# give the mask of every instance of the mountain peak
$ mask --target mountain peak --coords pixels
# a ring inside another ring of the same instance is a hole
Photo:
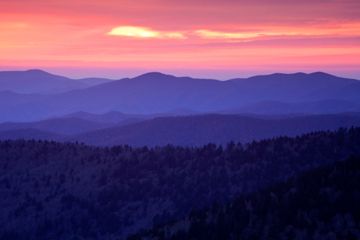
[[[25,70],[24,73],[36,74],[53,75],[43,70],[39,69],[28,69],[30,70]]]
[[[309,73],[310,76],[325,77],[335,77],[335,76],[325,72],[317,71],[319,72],[315,72]]]
[[[302,72],[288,73],[275,73],[267,75],[260,75],[247,78],[250,79],[282,79],[293,80],[295,79],[299,80],[314,79],[312,78],[324,79],[337,78],[337,77],[328,73],[319,71],[318,72],[306,73]]]
[[[158,79],[163,79],[171,77],[175,77],[174,76],[166,74],[159,72],[149,72],[144,74],[143,74],[136,77],[133,79],[148,79],[150,80],[155,79],[153,80]]]

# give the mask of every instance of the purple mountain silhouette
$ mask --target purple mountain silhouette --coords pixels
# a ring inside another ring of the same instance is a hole
[[[290,117],[284,117],[272,118],[235,115],[208,114],[204,115],[175,117],[165,117],[157,118],[123,126],[115,127],[86,133],[70,138],[73,140],[95,145],[115,145],[126,144],[136,146],[163,146],[169,144],[187,146],[197,146],[206,144],[210,142],[220,144],[225,144],[231,141],[237,141],[246,142],[279,136],[294,136],[312,131],[327,130],[333,130],[344,127],[360,126],[360,114],[317,115]]]
[[[241,111],[253,113],[265,113],[270,114],[274,112],[264,110],[271,109],[273,104],[277,114],[286,113],[331,113],[360,110],[360,81],[338,77],[320,72],[308,74],[303,73],[287,74],[276,74],[252,77],[245,79],[234,79],[227,81],[221,81],[205,79],[198,79],[187,77],[179,77],[153,72],[136,77],[108,82],[90,87],[57,94],[39,95],[26,95],[6,93],[0,93],[0,99],[10,100],[9,104],[0,104],[0,111],[4,114],[0,117],[0,121],[30,121],[69,114],[75,112],[82,111],[96,113],[103,113],[115,111],[133,114],[149,114],[173,112],[177,109],[185,109],[190,112],[206,112]],[[329,102],[335,103],[333,108]],[[46,81],[52,83],[51,79]],[[285,106],[284,110],[281,105]],[[10,103],[15,102],[19,104]]]
[[[52,74],[41,70],[33,69],[35,70],[19,71],[4,71],[0,72],[0,91],[4,91],[6,90],[15,92],[20,93],[43,93],[47,94],[52,93],[57,93],[64,92],[76,89],[86,88],[97,84],[104,83],[111,80],[99,78],[87,78],[76,80],[61,76]]]

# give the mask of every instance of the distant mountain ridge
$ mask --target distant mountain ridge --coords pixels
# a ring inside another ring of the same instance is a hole
[[[214,114],[156,118],[122,126],[118,126],[86,133],[71,137],[69,140],[83,142],[87,144],[105,146],[110,146],[126,144],[133,146],[163,146],[169,144],[183,146],[200,146],[210,143],[221,144],[225,144],[231,141],[246,143],[256,140],[281,136],[294,136],[314,131],[329,130],[335,130],[342,127],[347,128],[354,126],[360,126],[360,115],[356,113],[349,113],[347,114],[301,116],[272,118],[235,115],[228,115]]]
[[[225,144],[231,141],[246,143],[256,140],[281,136],[294,136],[314,131],[327,130],[335,130],[342,127],[347,128],[360,126],[360,113],[350,113],[319,115],[260,115],[212,114],[185,116],[141,116],[134,118],[130,115],[113,112],[107,114],[99,115],[84,113],[75,113],[67,117],[50,119],[36,122],[16,123],[6,123],[0,124],[0,139],[35,139],[80,142],[92,145],[101,146],[127,145],[134,146],[163,146],[169,144],[181,146],[200,146],[210,143]],[[106,119],[106,116],[123,117],[116,119]]]
[[[18,93],[23,93],[28,94],[32,93],[49,94],[59,93],[93,86],[98,84],[105,83],[110,81],[109,79],[97,78],[86,78],[77,80],[62,76],[49,73],[42,70],[36,69],[30,69],[32,70],[20,71],[0,71],[0,91],[12,91]]]
[[[191,112],[203,113],[228,111],[236,113],[284,114],[295,113],[311,114],[326,113],[336,113],[350,111],[360,111],[360,81],[352,79],[341,78],[328,74],[319,72],[307,74],[303,73],[287,74],[275,74],[223,81],[185,77],[177,77],[156,72],[151,72],[137,77],[111,81],[89,87],[81,87],[62,93],[42,95],[36,94],[30,98],[29,95],[16,94],[10,92],[0,93],[0,99],[9,104],[0,104],[0,111],[5,113],[0,117],[0,121],[32,121],[57,116],[61,116],[80,111],[99,113],[115,111],[131,114],[150,114],[172,112],[177,109],[186,109]],[[20,102],[20,104],[14,104],[10,102]],[[267,103],[265,106],[260,103]],[[21,100],[26,97],[26,101]]]
[[[151,116],[148,116],[136,114],[127,114],[119,112],[113,111],[102,114],[95,114],[82,111],[78,111],[80,112],[76,112],[63,116],[65,118],[75,118],[94,122],[103,123],[108,123],[119,124],[120,122],[127,121],[130,119],[135,120],[139,120],[151,118]]]
[[[32,129],[50,133],[62,135],[70,135],[83,133],[113,126],[116,124],[101,122],[97,122],[76,118],[71,117],[67,118],[57,118],[33,122],[14,123],[10,122],[0,124],[0,136],[3,131],[8,131],[24,129]]]

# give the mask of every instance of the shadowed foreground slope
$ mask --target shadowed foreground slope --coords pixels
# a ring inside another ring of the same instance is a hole
[[[293,239],[312,239],[316,240],[345,239],[360,239],[360,191],[359,187],[360,177],[360,156],[350,158],[343,162],[338,162],[330,166],[322,167],[315,170],[309,171],[297,178],[293,178],[289,180],[253,194],[240,196],[226,205],[216,204],[205,210],[194,211],[185,219],[171,223],[137,235],[133,235],[129,240],[152,239],[166,239],[171,240],[194,239],[198,240],[239,239],[249,240],[266,239],[276,239],[280,240]]]
[[[271,140],[265,140],[245,145],[229,143],[225,148],[210,144],[202,147],[190,148],[169,146],[158,148],[134,148],[123,146],[108,148],[100,148],[81,145],[41,141],[0,141],[0,148],[0,222],[1,226],[0,239],[122,239],[140,229],[185,217],[191,210],[211,206],[215,200],[220,203],[229,201],[239,194],[250,193],[308,170],[344,159],[353,154],[360,154],[360,127],[348,130],[341,129],[335,132],[317,132],[294,138],[282,137]]]

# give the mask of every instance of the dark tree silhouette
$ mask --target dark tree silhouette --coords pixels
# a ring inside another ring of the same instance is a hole
[[[212,144],[199,147],[178,147],[174,146],[133,148],[128,146],[119,146],[108,148],[92,147],[80,144],[30,140],[0,141],[0,239],[122,239],[143,229],[148,229],[154,225],[161,225],[184,218],[193,210],[190,233],[200,232],[204,236],[210,236],[212,232],[206,233],[208,215],[198,215],[196,211],[210,206],[216,201],[219,205],[212,210],[218,227],[214,236],[224,236],[232,239],[238,232],[227,235],[227,229],[234,224],[228,218],[222,206],[239,195],[253,193],[276,183],[284,181],[303,172],[360,154],[360,128],[352,128],[331,132],[316,132],[292,138],[282,137],[254,142],[249,144],[230,143],[224,147]],[[255,237],[261,227],[268,226],[263,232],[265,238],[280,229],[283,219],[288,219],[290,213],[278,210],[280,215],[273,213],[267,215],[266,208],[259,208],[259,202],[264,201],[255,197],[251,197],[242,203],[248,211],[240,212],[238,222],[251,226],[241,231],[242,236]],[[315,211],[307,214],[295,213],[305,221],[303,228],[307,227],[305,219],[317,219],[319,212]],[[285,200],[275,192],[265,202],[274,205]],[[350,220],[345,215],[333,220],[341,224],[359,224],[354,219]],[[295,234],[294,226],[289,226],[284,234]],[[182,238],[186,231],[178,231],[178,240]],[[290,199],[295,197],[290,193],[284,196]],[[332,195],[336,201],[337,192]],[[327,190],[323,189],[323,194],[327,195]],[[300,200],[295,200],[296,204],[301,204]],[[266,216],[262,221],[259,216]]]

